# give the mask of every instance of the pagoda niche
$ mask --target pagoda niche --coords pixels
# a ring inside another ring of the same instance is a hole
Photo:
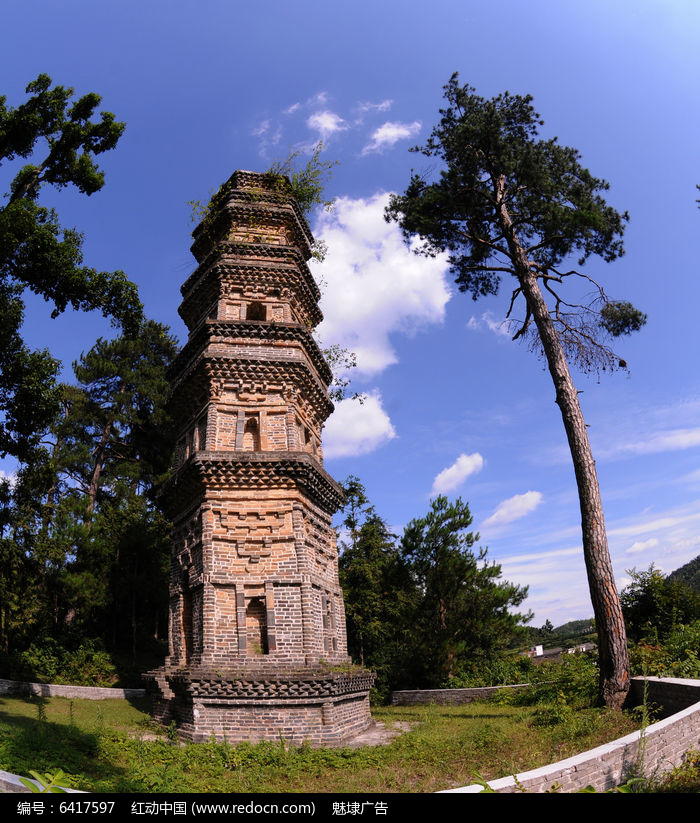
[[[164,667],[148,673],[156,718],[176,724],[185,739],[272,740],[310,741],[319,744],[341,742],[370,724],[368,695],[374,675],[351,665],[347,652],[344,609],[332,517],[343,501],[342,490],[323,468],[321,430],[333,407],[327,393],[332,374],[310,331],[321,321],[318,288],[307,265],[314,239],[285,178],[237,170],[216,195],[193,235],[192,251],[199,265],[182,286],[181,314],[190,335],[171,372],[171,410],[179,428],[173,475],[161,497],[173,524],[170,583],[170,649]]]

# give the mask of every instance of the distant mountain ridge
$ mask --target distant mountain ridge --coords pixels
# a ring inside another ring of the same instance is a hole
[[[674,581],[678,581],[686,584],[696,592],[700,593],[700,554],[697,557],[667,575],[667,579]]]

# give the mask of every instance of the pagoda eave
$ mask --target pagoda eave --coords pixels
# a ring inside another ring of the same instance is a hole
[[[190,457],[161,490],[161,501],[165,508],[174,512],[178,510],[183,496],[196,498],[207,490],[236,489],[236,491],[263,489],[291,489],[300,488],[309,499],[325,512],[332,514],[343,504],[345,496],[341,486],[321,467],[316,458],[304,452],[250,452],[202,451]]]
[[[281,323],[269,323],[254,321],[233,321],[207,320],[188,341],[170,368],[168,373],[171,378],[187,370],[190,361],[202,353],[206,347],[212,344],[217,338],[227,343],[245,344],[249,340],[255,345],[262,343],[270,344],[267,349],[272,349],[275,343],[298,343],[303,349],[324,383],[328,386],[332,379],[332,373],[311,333],[299,324]]]
[[[188,396],[194,391],[200,393],[208,389],[198,384],[203,384],[207,381],[225,378],[244,381],[261,381],[293,383],[305,389],[312,405],[321,420],[326,420],[334,410],[334,405],[314,370],[303,360],[290,363],[289,359],[281,357],[274,359],[268,356],[264,358],[247,357],[243,358],[238,355],[218,354],[214,355],[204,351],[187,365],[181,374],[173,382],[168,405],[172,412],[177,408],[188,403]]]

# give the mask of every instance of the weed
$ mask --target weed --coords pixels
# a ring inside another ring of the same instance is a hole
[[[700,751],[692,750],[686,753],[683,763],[659,780],[651,781],[647,791],[658,793],[700,793]]]
[[[105,725],[104,714],[102,706],[98,703],[97,710],[97,716],[95,724],[95,729],[98,734],[103,734],[105,730]]]
[[[483,751],[490,749],[498,748],[502,746],[507,736],[501,729],[488,722],[477,727],[471,739],[473,745],[477,751]]]
[[[40,699],[37,701],[36,708],[37,720],[40,728],[43,732],[45,726],[47,722],[47,716],[44,701]]]
[[[54,774],[49,773],[41,774],[31,769],[29,773],[33,776],[34,781],[28,778],[20,777],[20,782],[33,793],[65,793],[67,787],[63,786],[61,782],[65,777],[64,773],[60,770]],[[38,781],[39,786],[35,785]]]
[[[550,703],[541,703],[536,709],[532,721],[532,725],[539,727],[548,727],[557,726],[561,724],[570,723],[573,716],[573,710],[567,703],[566,697],[562,691],[559,691],[555,701]]]

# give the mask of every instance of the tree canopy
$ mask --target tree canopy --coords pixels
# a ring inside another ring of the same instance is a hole
[[[19,471],[13,491],[7,495],[0,532],[0,649],[17,649],[38,635],[64,639],[103,638],[113,648],[129,647],[133,655],[144,638],[164,631],[169,561],[168,524],[155,506],[152,491],[169,467],[173,442],[172,427],[163,406],[168,388],[166,371],[178,348],[166,328],[152,321],[144,322],[139,336],[100,340],[74,364],[77,385],[59,385],[61,407],[46,434],[46,442]]]
[[[559,144],[557,139],[540,139],[538,130],[544,123],[532,105],[532,97],[503,93],[490,100],[478,96],[470,85],[460,86],[456,72],[444,89],[449,108],[439,110],[442,118],[423,147],[414,148],[426,156],[439,158],[444,165],[435,183],[415,171],[404,194],[391,196],[386,219],[398,221],[407,240],[417,234],[423,239],[422,253],[432,255],[446,251],[458,288],[475,298],[498,293],[505,274],[519,279],[524,269],[534,274],[552,302],[551,318],[566,352],[583,371],[616,367],[621,361],[606,345],[607,339],[636,331],[646,323],[646,316],[627,301],[609,299],[602,285],[581,269],[592,255],[610,262],[624,254],[622,237],[629,214],[620,213],[606,203],[601,193],[609,190],[609,182],[597,178],[581,165],[579,151]],[[533,330],[533,309],[521,282],[513,284],[508,313],[515,340]],[[582,280],[592,295],[586,302],[569,302],[560,292],[561,285],[569,278]],[[517,322],[512,315],[520,297],[525,299],[523,315]],[[569,265],[575,257],[578,267]]]
[[[53,318],[70,307],[77,310],[99,310],[128,332],[135,332],[143,317],[136,287],[121,271],[105,272],[83,265],[81,232],[61,225],[56,211],[40,204],[39,199],[43,185],[62,188],[70,184],[89,196],[101,188],[105,177],[93,157],[114,148],[125,127],[108,112],[101,112],[97,120],[93,119],[101,97],[91,92],[72,102],[73,89],[53,85],[50,76],[41,74],[25,88],[30,99],[15,108],[7,105],[5,96],[0,97],[0,167],[28,159],[7,182],[9,189],[0,208],[0,360],[0,457],[9,454],[24,461],[50,420],[59,402],[56,381],[59,365],[46,351],[31,351],[22,340],[21,328],[24,317],[23,290],[29,289],[52,304]]]
[[[412,621],[414,637],[413,656],[419,670],[419,680],[426,686],[441,686],[458,672],[460,663],[491,660],[524,633],[521,627],[531,616],[511,611],[525,600],[529,589],[500,580],[501,566],[487,561],[487,549],[472,550],[480,535],[466,531],[473,521],[469,508],[460,498],[453,502],[441,495],[432,500],[429,512],[423,517],[412,520],[406,527],[401,542],[402,555],[409,568],[418,596]]]
[[[30,289],[54,304],[54,316],[70,307],[80,310],[98,309],[127,329],[135,327],[143,315],[136,288],[122,272],[101,272],[82,265],[82,235],[75,228],[62,228],[55,211],[39,205],[38,199],[44,183],[60,189],[71,184],[88,197],[102,188],[105,176],[93,157],[115,147],[126,126],[109,112],[101,112],[96,123],[92,119],[101,100],[98,94],[88,93],[70,104],[74,90],[60,86],[51,87],[51,77],[41,73],[25,90],[32,97],[16,108],[8,107],[4,96],[0,97],[0,165],[20,158],[34,161],[21,166],[9,183],[10,191],[0,213],[0,277]]]
[[[345,530],[339,562],[341,583],[344,590],[348,628],[348,647],[353,659],[377,671],[377,691],[384,697],[391,688],[443,687],[460,671],[495,662],[502,651],[525,634],[523,625],[531,615],[510,611],[524,601],[528,589],[501,580],[500,565],[486,561],[487,549],[473,550],[479,535],[466,531],[473,521],[468,506],[459,499],[453,502],[442,496],[432,500],[429,513],[408,523],[399,542],[370,504],[360,480],[351,476],[346,482]]]
[[[623,230],[628,217],[607,204],[602,195],[610,186],[581,166],[579,151],[538,135],[543,123],[529,96],[501,94],[489,100],[479,96],[470,85],[461,86],[456,73],[445,87],[446,107],[425,146],[414,149],[440,162],[437,181],[414,172],[405,193],[392,196],[385,217],[398,222],[407,241],[417,234],[422,238],[421,252],[430,255],[448,251],[451,270],[460,289],[475,298],[497,294],[504,275],[513,277],[507,316],[515,339],[526,338],[544,355],[552,377],[573,460],[581,508],[583,546],[599,640],[601,668],[601,699],[610,706],[621,706],[630,684],[624,625],[610,560],[597,476],[577,393],[569,369],[569,361],[587,372],[627,366],[609,347],[609,338],[636,331],[647,318],[628,301],[609,298],[601,284],[582,268],[593,255],[609,262],[623,255]],[[562,292],[564,283],[575,279],[586,287]],[[523,309],[517,320],[514,315],[517,305]]]
[[[101,271],[84,264],[80,230],[62,224],[56,210],[40,202],[45,189],[72,186],[88,197],[101,189],[105,179],[95,157],[115,147],[125,128],[110,112],[99,112],[100,97],[92,92],[76,98],[73,89],[53,84],[49,75],[41,74],[26,87],[27,99],[15,108],[0,96],[0,165],[9,173],[0,207],[0,457],[13,456],[18,464],[15,479],[0,481],[0,652],[18,651],[38,637],[76,643],[89,636],[125,645],[116,623],[131,627],[131,650],[135,651],[138,626],[148,623],[153,635],[163,620],[167,559],[166,524],[146,494],[170,459],[169,429],[162,410],[166,387],[165,370],[177,347],[165,327],[145,321],[136,286],[120,271]],[[78,385],[58,384],[59,362],[46,350],[32,351],[21,336],[26,289],[48,301],[53,318],[68,309],[101,312],[121,333],[114,341],[101,340],[74,365]]]
[[[647,570],[641,571],[635,569],[627,570],[632,580],[621,592],[621,601],[629,636],[636,642],[646,638],[656,641],[665,640],[677,625],[691,623],[700,620],[700,594],[684,581],[671,576],[666,577],[652,563]]]

